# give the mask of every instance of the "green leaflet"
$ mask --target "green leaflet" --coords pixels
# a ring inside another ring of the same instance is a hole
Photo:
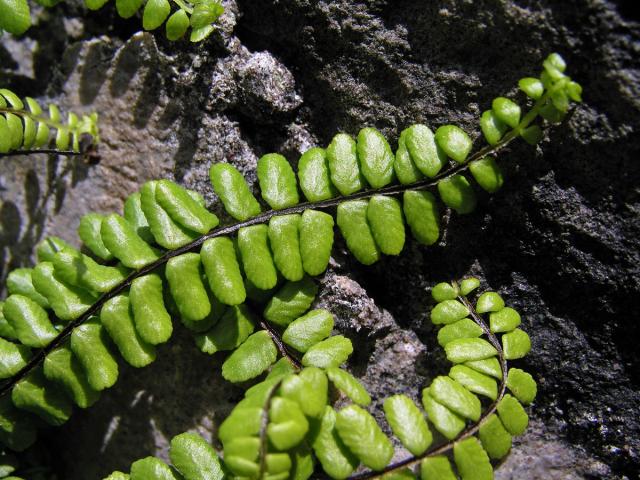
[[[368,200],[354,200],[341,203],[338,207],[337,212],[337,223],[346,242],[349,250],[353,253],[357,260],[365,265],[370,265],[378,261],[380,257],[380,251],[374,239],[367,218]]]
[[[224,474],[217,455],[215,451],[200,435],[189,433],[184,433],[174,437],[171,441],[169,455],[172,463],[182,475],[185,480],[222,480]]]
[[[174,41],[180,39],[186,32],[190,24],[188,15],[183,9],[179,9],[174,13],[170,16],[166,23],[166,36],[170,41]]]
[[[245,381],[258,376],[276,361],[277,350],[268,332],[263,330],[253,334],[229,356],[222,366],[222,374],[225,379],[235,383]]]
[[[31,356],[30,350],[26,345],[15,344],[0,337],[0,379],[10,378],[17,373],[27,364]]]
[[[422,393],[422,401],[429,420],[438,431],[448,439],[451,440],[456,437],[464,429],[465,421],[460,417],[445,406],[433,399],[429,393],[429,388],[425,388]]]
[[[257,201],[250,191],[248,186],[244,178],[237,169],[228,164],[214,164],[210,170],[210,177],[213,188],[215,192],[220,198],[223,203],[227,213],[236,219],[242,221],[259,214],[261,210]]]
[[[347,338],[341,335],[335,335],[311,347],[305,354],[302,359],[302,364],[306,366],[313,366],[326,369],[333,367],[337,367],[346,361],[353,351],[353,347],[351,341]]]
[[[533,402],[537,393],[537,386],[535,381],[529,373],[517,368],[510,368],[508,372],[506,385],[509,389],[519,401],[527,405]]]
[[[317,202],[331,198],[336,195],[336,191],[331,180],[326,152],[324,149],[316,147],[308,150],[300,157],[298,164],[298,177],[301,190],[308,201],[313,202]]]
[[[507,432],[499,418],[495,415],[491,415],[481,426],[479,430],[479,437],[483,447],[491,459],[498,460],[506,456],[511,448],[512,442],[512,436]]]
[[[171,10],[168,0],[148,0],[143,11],[143,28],[146,30],[153,30],[161,26],[168,16]]]
[[[33,348],[40,348],[45,346],[51,342],[58,333],[51,323],[45,310],[32,300],[22,295],[12,295],[7,298],[3,305],[3,314],[9,324],[15,333],[20,343]]]
[[[98,400],[100,396],[99,392],[92,388],[88,381],[81,364],[75,357],[69,346],[65,345],[54,350],[48,354],[43,364],[43,372],[46,379],[55,384],[60,385],[67,395],[81,408],[87,408],[92,405]]]
[[[403,194],[403,209],[404,215],[414,237],[421,243],[427,245],[432,245],[437,241],[440,235],[439,229],[440,221],[439,213],[435,197],[430,192],[422,191],[408,191]]]
[[[171,337],[173,330],[172,321],[170,316],[165,307],[163,297],[163,282],[161,277],[157,274],[150,274],[137,278],[132,282],[130,290],[130,300],[133,312],[136,329],[142,339],[146,342],[152,345],[156,345],[166,342]]]
[[[465,318],[454,323],[446,325],[439,330],[437,337],[438,343],[443,347],[452,340],[463,338],[471,338],[480,337],[483,333],[482,328],[472,320],[468,318]]]
[[[497,383],[493,379],[466,366],[462,365],[456,365],[451,368],[449,375],[450,377],[462,385],[468,390],[473,393],[486,396],[492,400],[496,400],[498,393]]]
[[[304,315],[298,318],[288,325],[282,336],[283,341],[297,350],[303,353],[316,344],[328,337],[333,329],[334,323],[333,315],[325,310],[320,309],[311,311]]]
[[[357,137],[357,154],[362,174],[369,185],[373,188],[381,188],[392,182],[395,178],[393,166],[394,162],[394,156],[388,143],[384,136],[377,130],[373,128],[362,128]]]
[[[389,462],[393,455],[393,446],[374,419],[368,412],[355,405],[349,405],[337,413],[335,426],[343,442],[360,460],[364,464],[374,470],[382,470]]]
[[[421,466],[421,480],[457,480],[457,478],[453,471],[450,463],[447,457],[443,456],[435,456],[433,457],[429,457],[422,461]]]
[[[196,343],[199,349],[206,353],[212,354],[218,351],[233,350],[243,343],[254,330],[254,323],[247,307],[243,305],[229,307],[215,326],[208,331],[195,337]]]
[[[114,288],[120,283],[125,280],[129,272],[127,269],[121,266],[117,267],[102,266],[89,257],[74,249],[66,248],[57,253],[54,257],[53,262],[55,279],[68,285],[93,292],[100,293],[108,292]],[[64,291],[65,296],[70,295],[60,287],[60,291]],[[78,295],[82,295],[82,290],[77,290]],[[73,315],[71,312],[66,315]],[[43,287],[42,282],[39,286]],[[54,293],[49,295],[58,295]]]
[[[370,396],[366,390],[359,381],[348,372],[336,367],[327,368],[327,375],[336,388],[349,398],[355,403],[362,406],[368,406],[371,402]]]
[[[242,436],[257,436],[261,429],[263,414],[263,407],[244,407],[236,406],[228,417],[224,420],[219,429],[218,436],[221,442],[225,445],[235,438]]]
[[[492,109],[497,119],[504,123],[512,128],[516,128],[520,122],[521,110],[517,104],[511,100],[504,97],[496,97],[492,103]]]
[[[4,303],[0,301],[0,337],[10,340],[17,340],[17,336],[15,331],[11,324],[10,325],[3,313],[3,309]]]
[[[290,281],[297,281],[302,279],[304,274],[299,237],[299,226],[301,219],[301,215],[296,214],[292,215],[275,216],[270,219],[268,229],[269,243],[273,256],[273,261],[283,277]]]
[[[460,292],[456,285],[455,288],[451,283],[443,282],[439,283],[432,289],[431,294],[434,300],[439,303],[443,302],[446,300],[455,300]]]
[[[493,470],[488,456],[477,438],[470,437],[454,444],[454,458],[458,472],[462,480],[493,480]]]
[[[37,292],[32,281],[32,274],[33,270],[28,268],[19,268],[10,272],[7,277],[6,284],[7,291],[11,294],[19,294],[29,298],[37,303],[44,308],[48,308],[49,304],[46,298]]]
[[[123,217],[113,214],[106,216],[102,223],[101,232],[102,239],[105,245],[110,252],[126,266],[137,270],[157,260],[158,256],[155,250],[139,237],[133,227]]]
[[[526,77],[519,80],[518,84],[520,89],[529,97],[537,101],[543,94],[544,90],[544,85],[539,79],[530,77]]]
[[[464,364],[467,366],[478,372],[491,376],[498,379],[502,379],[502,371],[499,360],[495,357],[491,357],[486,359],[472,361],[468,361]]]
[[[69,418],[71,414],[72,406],[63,393],[56,388],[55,385],[48,383],[41,370],[35,370],[16,384],[11,393],[11,399],[14,405],[21,410],[25,410],[34,414],[48,424],[54,426],[59,426],[65,423]]]
[[[405,241],[405,233],[402,209],[400,203],[396,198],[378,195],[372,197],[369,201],[367,211],[367,218],[375,243],[379,248],[381,252],[387,255],[398,255],[402,251]]]
[[[143,340],[136,329],[128,295],[119,295],[105,302],[100,313],[100,320],[103,326],[117,347],[120,353],[127,363],[135,367],[143,367],[154,361],[156,357],[155,347]]]
[[[175,221],[173,217],[162,207],[159,201],[160,181],[151,181],[145,183],[141,189],[141,206],[145,216],[147,219],[153,236],[157,243],[163,247],[172,250],[189,243],[198,237],[198,233],[183,226]],[[185,217],[190,213],[186,209],[182,211]]]
[[[394,164],[394,170],[399,182],[402,184],[410,184],[419,181],[424,177],[411,158],[411,155],[406,146],[406,134],[407,130],[403,130],[398,140],[398,148],[395,155]]]
[[[472,277],[464,279],[460,283],[460,291],[463,295],[467,295],[478,288],[480,287],[480,283],[479,279]]]
[[[172,258],[166,263],[165,274],[170,288],[171,294],[179,310],[181,317],[189,322],[198,322],[203,320],[210,314],[212,309],[208,294],[203,281],[203,269],[200,259],[200,255],[195,253],[188,253]]]
[[[132,463],[130,475],[131,480],[182,480],[180,476],[170,467],[160,460],[154,457],[147,457]]]
[[[416,477],[409,467],[401,470],[397,470],[384,474],[381,478],[385,480],[415,480]]]
[[[463,175],[456,175],[442,180],[438,184],[438,191],[442,200],[446,205],[454,210],[459,214],[466,214],[470,213],[475,209],[477,202],[475,193],[468,180]]]
[[[109,260],[113,259],[113,255],[104,244],[101,235],[101,228],[104,215],[94,213],[90,213],[83,216],[80,221],[78,229],[78,235],[86,247],[96,256],[104,260]]]
[[[238,244],[243,264],[244,272],[248,280],[259,289],[268,290],[276,286],[277,282],[277,272],[272,257],[268,242],[268,227],[263,224],[240,228],[238,232]]]
[[[109,476],[104,478],[103,480],[130,480],[130,475],[119,471],[113,471]]]
[[[296,205],[299,201],[296,178],[292,168],[288,161],[281,154],[267,154],[260,158],[257,165],[257,174],[263,199],[267,202],[271,208],[278,210]]]
[[[492,312],[490,315],[490,329],[492,333],[510,332],[520,325],[521,321],[521,317],[517,311],[509,307],[505,307],[498,311]]]
[[[141,201],[141,195],[139,192],[135,192],[128,197],[124,205],[124,217],[133,229],[136,234],[143,240],[148,243],[154,243],[155,241],[150,229],[149,224],[142,210]]]
[[[94,390],[101,391],[114,385],[118,377],[118,366],[117,361],[109,346],[109,340],[105,330],[98,322],[89,322],[75,328],[71,336],[70,346],[73,353],[83,367],[89,384]]]
[[[0,29],[4,30],[15,35],[19,35],[25,32],[31,25],[30,10],[26,0],[0,0],[0,10],[2,14],[0,21]]]
[[[472,147],[472,142],[468,134],[458,127],[454,125],[446,125],[438,128],[434,136],[435,140],[440,148],[451,158],[458,163],[464,163]]]
[[[161,208],[165,210],[171,219],[183,227],[192,231],[204,234],[217,226],[219,222],[218,218],[192,197],[188,191],[173,182],[166,180],[162,180],[157,182],[155,194],[157,201]],[[144,186],[142,192],[142,206],[144,212]],[[165,0],[149,0],[152,1],[167,1]],[[153,223],[151,227],[153,232]]]
[[[319,431],[313,442],[313,449],[325,472],[333,478],[338,479],[346,479],[355,469],[360,463],[351,451],[346,446],[339,436],[335,428],[336,418],[336,413],[331,406],[327,406],[321,422]]]
[[[497,312],[503,309],[505,304],[503,299],[495,292],[483,292],[478,298],[476,305],[476,310],[478,313]]]
[[[256,437],[239,437],[233,439],[224,445],[224,452],[225,466],[229,468],[231,472],[239,476],[254,477],[258,476],[260,469],[258,464],[260,448],[260,440]]]
[[[459,415],[476,422],[480,418],[481,412],[481,405],[479,399],[458,382],[451,378],[443,376],[438,376],[433,381],[429,389],[429,395],[435,400]]]
[[[140,8],[144,2],[144,0],[116,0],[116,8],[119,15],[123,18],[129,18],[135,14]]]
[[[349,195],[358,191],[365,187],[365,183],[359,167],[356,148],[356,141],[350,136],[344,133],[340,133],[334,136],[326,151],[331,180],[336,189],[343,195]]]
[[[488,143],[492,146],[498,144],[508,130],[507,125],[499,119],[493,110],[488,110],[482,113],[480,121],[480,126],[483,134]]]
[[[302,259],[304,271],[309,275],[314,276],[322,274],[327,268],[331,253],[334,238],[333,233],[334,221],[331,215],[321,212],[309,209],[304,211],[301,217],[299,227],[300,237],[300,252]]]
[[[504,398],[498,403],[497,409],[499,417],[507,431],[513,435],[522,435],[526,429],[528,424],[528,416],[524,409],[517,399],[509,394],[505,394]]]
[[[232,241],[226,237],[217,237],[205,241],[202,247],[200,255],[211,290],[218,300],[227,305],[237,305],[243,303],[246,298],[246,293],[243,279],[236,256],[236,252]]]
[[[490,193],[494,193],[500,189],[504,182],[502,171],[493,157],[488,156],[470,163],[469,169],[476,182],[486,191]]]
[[[66,285],[57,278],[54,272],[54,265],[49,262],[42,262],[34,268],[32,276],[34,286],[38,292],[47,298],[49,304],[56,315],[61,320],[66,321],[73,320],[81,316],[93,303],[96,299],[88,292],[78,287]]]
[[[406,146],[411,158],[419,170],[427,177],[432,178],[436,176],[439,172],[447,163],[447,158],[445,153],[436,142],[433,132],[427,126],[420,124],[415,124],[402,132]]]
[[[497,350],[487,341],[481,338],[465,338],[451,341],[445,347],[445,352],[448,360],[454,363],[461,363],[485,359],[497,355]]]
[[[523,358],[531,350],[531,342],[527,333],[520,329],[516,329],[502,336],[502,344],[505,358],[508,360]]]
[[[432,435],[429,429],[422,413],[410,398],[404,395],[394,395],[384,400],[384,410],[386,418],[394,433],[400,440],[403,445],[414,455],[421,455],[428,448],[432,441]]]
[[[65,248],[74,248],[63,240],[58,237],[47,237],[38,244],[36,248],[37,257],[39,262],[51,262],[57,252]]]
[[[288,450],[299,444],[304,438],[309,428],[309,424],[297,403],[286,398],[276,397],[271,400],[269,412],[269,423],[267,427],[267,434],[270,442],[279,450]]]
[[[306,367],[297,375],[288,375],[282,382],[280,389],[280,395],[295,401],[299,406],[304,414],[309,417],[316,418],[323,416],[328,400],[328,379],[324,372],[318,368],[314,367]]]
[[[468,308],[460,302],[452,299],[453,300],[444,300],[436,305],[431,312],[431,321],[435,324],[451,324],[463,319],[470,313]]]
[[[318,287],[309,277],[306,277],[297,282],[287,282],[271,299],[265,308],[263,314],[265,319],[270,322],[279,326],[284,327],[288,325],[307,311],[311,305],[317,293]]]

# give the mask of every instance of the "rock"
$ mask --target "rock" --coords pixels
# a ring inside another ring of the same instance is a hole
[[[314,144],[326,145],[339,130],[354,134],[364,126],[378,126],[395,146],[399,132],[411,123],[457,123],[478,140],[477,118],[496,95],[515,94],[518,78],[538,71],[541,60],[552,50],[563,54],[572,75],[583,85],[585,101],[564,125],[551,129],[538,149],[517,142],[502,156],[507,182],[500,193],[480,196],[478,210],[470,216],[451,215],[443,243],[427,249],[410,240],[400,257],[386,257],[370,268],[359,265],[338,240],[332,267],[322,280],[317,304],[336,314],[336,329],[352,339],[357,349],[348,367],[371,389],[375,408],[390,393],[403,392],[418,400],[421,388],[447,368],[428,317],[432,303],[428,291],[437,282],[474,274],[521,312],[534,347],[523,365],[539,381],[539,395],[531,410],[532,426],[497,472],[497,479],[635,478],[640,467],[640,406],[637,301],[640,292],[639,139],[639,20],[628,1],[582,0],[559,2],[370,1],[229,0],[219,29],[203,44],[169,43],[160,34],[137,33],[139,18],[126,22],[111,13],[100,15],[75,8],[51,10],[27,36],[0,46],[0,84],[78,112],[98,111],[101,119],[100,162],[96,165],[42,156],[4,159],[0,163],[0,279],[12,268],[31,264],[34,244],[45,235],[59,235],[75,244],[78,219],[88,211],[120,211],[125,197],[147,179],[171,177],[201,192],[212,206],[216,200],[207,180],[211,162],[232,162],[254,183],[256,159],[270,151],[282,151],[295,166],[300,153]],[[176,327],[176,338],[160,349],[159,361],[140,371],[122,365],[120,381],[92,409],[76,413],[65,427],[45,434],[60,476],[68,480],[98,478],[143,456],[165,453],[170,437],[189,428],[210,437],[242,391],[223,382],[218,371],[222,359],[199,354],[185,330]]]

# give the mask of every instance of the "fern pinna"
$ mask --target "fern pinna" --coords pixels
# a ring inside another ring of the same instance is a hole
[[[170,339],[175,316],[194,333],[196,343],[203,352],[232,351],[223,365],[222,375],[231,382],[247,382],[273,367],[266,381],[251,388],[241,405],[260,408],[260,428],[256,435],[225,441],[225,467],[236,476],[256,478],[308,478],[312,450],[328,474],[340,479],[352,473],[360,462],[374,471],[384,471],[394,450],[372,417],[358,405],[333,414],[327,410],[322,387],[310,393],[308,386],[331,383],[363,406],[369,403],[367,392],[345,371],[337,369],[352,352],[351,341],[340,335],[330,336],[334,323],[327,311],[308,312],[318,288],[312,278],[326,271],[333,246],[334,216],[348,248],[361,263],[372,264],[383,254],[398,255],[405,244],[405,221],[417,241],[429,246],[439,239],[441,203],[462,215],[471,212],[477,203],[473,183],[493,193],[504,181],[494,155],[518,136],[535,145],[542,137],[539,117],[550,123],[562,121],[571,100],[580,101],[580,86],[563,73],[566,65],[556,53],[546,59],[541,77],[521,79],[519,86],[534,103],[525,115],[514,101],[499,96],[482,116],[480,127],[489,145],[470,155],[472,140],[463,130],[450,124],[433,131],[424,125],[413,125],[402,132],[395,156],[385,138],[376,129],[364,128],[355,139],[344,133],[336,135],[326,149],[314,148],[301,155],[297,175],[282,155],[268,154],[259,159],[257,176],[266,212],[238,171],[229,164],[214,164],[210,171],[212,186],[233,221],[219,227],[219,218],[205,208],[203,197],[167,180],[149,182],[125,201],[124,216],[91,214],[82,217],[78,231],[86,254],[57,238],[46,239],[38,248],[38,266],[11,272],[7,280],[8,297],[2,306],[0,320],[0,377],[7,379],[0,389],[0,442],[17,451],[28,447],[35,439],[38,420],[57,426],[69,419],[73,403],[85,409],[118,380],[116,351],[133,367],[146,366],[156,358],[156,347]],[[451,442],[428,451],[432,431],[405,397],[392,397],[384,407],[392,430],[416,457],[405,464],[422,461],[424,476],[451,468],[438,455],[453,447],[455,463],[463,479],[476,462],[491,476],[488,458],[500,457],[511,434],[519,434],[524,413],[515,398],[504,394],[511,376],[512,393],[529,398],[535,385],[525,373],[507,374],[505,359],[517,358],[528,351],[528,336],[516,327],[520,318],[494,294],[481,295],[474,311],[465,296],[477,283],[470,279],[461,285],[439,286],[435,291],[434,324],[447,324],[438,336],[454,366],[449,377],[438,377],[422,397],[432,427]],[[171,478],[172,470],[148,459],[132,467],[132,478]],[[471,435],[482,430],[501,440],[479,443]],[[483,415],[475,392],[495,400]],[[345,467],[332,473],[332,454],[344,455]],[[479,314],[495,312],[488,329]],[[261,317],[251,313],[246,301],[262,309]],[[328,443],[318,449],[313,432]],[[493,333],[509,330],[499,343]],[[295,447],[295,455],[279,454]],[[299,187],[307,202],[300,203]],[[286,360],[276,363],[279,352]]]
[[[85,135],[91,143],[95,144],[99,141],[97,112],[79,117],[75,113],[69,112],[66,123],[62,118],[59,108],[54,104],[50,104],[48,108],[48,115],[44,113],[40,105],[33,98],[27,97],[23,101],[13,92],[7,89],[0,89],[0,156],[12,154],[47,153],[67,154],[71,155],[81,153],[81,143]],[[51,129],[55,130],[55,139],[51,141]],[[49,143],[54,144],[55,148],[49,149]]]

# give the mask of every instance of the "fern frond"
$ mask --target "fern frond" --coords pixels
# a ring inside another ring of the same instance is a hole
[[[80,119],[75,113],[69,113],[67,120],[62,120],[58,107],[54,105],[49,106],[48,115],[44,113],[41,107],[34,99],[27,97],[23,101],[16,95],[8,89],[0,89],[0,155],[27,153],[54,153],[69,154],[80,153],[80,145],[83,135],[89,136],[94,144],[99,141],[97,114],[83,115]],[[49,148],[51,141],[51,129],[55,130],[54,149]]]
[[[336,221],[348,248],[361,263],[372,264],[384,254],[399,254],[405,243],[405,221],[418,242],[431,245],[439,238],[439,201],[465,214],[475,205],[472,182],[492,191],[502,182],[496,163],[485,160],[530,127],[544,109],[558,108],[553,99],[559,92],[572,93],[570,78],[556,74],[542,78],[543,93],[512,130],[505,130],[497,143],[470,155],[468,136],[457,127],[443,126],[435,132],[420,124],[403,131],[395,157],[383,136],[372,128],[363,129],[356,140],[346,134],[337,135],[326,150],[316,148],[304,154],[297,176],[280,155],[268,154],[259,160],[258,177],[262,198],[272,209],[264,211],[240,173],[228,164],[213,164],[210,173],[213,187],[233,221],[218,227],[219,219],[205,208],[203,197],[166,180],[149,182],[126,200],[124,216],[88,214],[80,223],[79,234],[93,256],[85,255],[57,238],[46,239],[38,248],[38,266],[12,274],[0,321],[7,342],[0,343],[0,357],[7,363],[0,395],[16,394],[19,406],[56,425],[66,420],[73,402],[87,407],[100,391],[113,385],[118,378],[117,351],[135,368],[155,360],[155,346],[170,340],[175,316],[194,333],[197,345],[205,352],[231,351],[222,372],[230,381],[245,381],[260,375],[274,363],[278,352],[296,368],[309,367],[329,369],[337,388],[359,403],[366,404],[366,397],[346,375],[333,371],[354,351],[351,342],[341,335],[327,337],[332,321],[325,314],[305,316],[318,290],[311,277],[326,271],[334,241],[332,208],[337,209]],[[463,297],[479,284],[468,279],[460,285],[438,286],[434,298],[441,300],[432,313],[433,323],[447,325],[439,336],[450,362],[465,364],[448,377],[438,378],[422,397],[432,425],[447,438],[455,438],[469,421],[479,421],[481,403],[471,391],[493,397],[492,376],[505,383],[504,360],[519,358],[529,351],[530,341],[496,294],[483,294],[475,311]],[[22,446],[32,436],[15,431],[13,420],[1,424],[7,443]],[[503,101],[494,105],[496,120],[515,124],[514,108]],[[531,398],[531,381],[515,373],[511,382],[521,398]],[[351,418],[375,439],[371,424],[354,409]],[[475,317],[491,311],[494,333]],[[3,417],[18,418],[13,406],[3,403]],[[247,300],[263,309],[262,316],[252,314],[244,304]],[[425,177],[409,184],[393,184],[394,179],[420,176]],[[47,390],[67,392],[48,404]],[[469,314],[488,339],[483,339],[466,318]],[[309,201],[299,204],[298,185]],[[513,411],[513,402],[505,400],[502,410]],[[493,340],[497,331],[503,334],[501,346]],[[42,363],[53,355],[48,369]],[[55,107],[50,117],[59,119]],[[502,398],[503,386],[495,398]]]
[[[116,0],[115,4],[118,15],[126,19],[133,16],[144,6],[142,13],[142,25],[145,30],[154,30],[165,24],[166,35],[168,39],[173,41],[182,38],[191,27],[189,38],[191,42],[200,42],[209,36],[215,29],[214,24],[225,11],[219,0]],[[31,25],[30,11],[27,0],[0,0],[0,34],[4,30],[15,35],[19,35],[25,32]],[[84,0],[85,6],[90,10],[97,10],[103,7],[109,0]],[[38,0],[39,4],[46,7],[54,7],[60,0]],[[171,4],[174,6],[173,14]]]

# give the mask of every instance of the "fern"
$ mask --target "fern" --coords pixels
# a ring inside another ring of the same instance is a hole
[[[220,427],[218,435],[224,449],[222,459],[203,439],[191,434],[178,435],[172,443],[170,457],[174,466],[186,479],[197,478],[220,479],[226,469],[234,477],[298,479],[308,478],[313,471],[313,456],[319,461],[326,474],[333,478],[416,478],[414,470],[419,469],[422,480],[449,478],[478,479],[493,479],[492,461],[497,462],[510,451],[513,436],[523,434],[529,419],[522,405],[532,403],[536,394],[536,383],[530,375],[519,369],[506,366],[511,335],[527,336],[513,321],[507,328],[501,320],[505,317],[515,318],[517,312],[505,304],[496,292],[487,292],[479,296],[474,308],[467,296],[480,283],[475,279],[467,279],[459,284],[439,284],[432,292],[438,303],[432,311],[432,322],[443,327],[438,332],[439,340],[454,360],[448,376],[438,376],[422,393],[423,412],[408,396],[397,394],[384,399],[384,413],[390,430],[411,456],[390,464],[395,452],[391,441],[371,414],[363,408],[370,404],[371,398],[361,383],[342,368],[295,367],[285,359],[275,364],[265,379],[251,387]],[[132,464],[131,479],[170,478],[171,468],[157,459],[148,459]],[[184,462],[174,449],[187,442],[197,445],[198,461]],[[354,402],[336,411],[329,403],[332,388]],[[521,342],[514,352],[519,359],[528,352],[528,342]],[[160,467],[168,476],[153,476]],[[498,324],[503,338],[498,338],[494,330]],[[113,480],[124,474],[117,472],[108,477]],[[481,332],[469,328],[468,321]],[[241,355],[249,365],[249,355]],[[357,470],[361,463],[367,470]]]
[[[137,14],[144,4],[142,22],[144,30],[154,30],[165,24],[166,37],[170,40],[177,40],[183,37],[190,27],[190,42],[200,42],[209,36],[215,29],[214,24],[225,10],[218,0],[145,0],[115,0],[116,9],[120,17],[127,19]],[[0,35],[3,29],[10,33],[17,35],[24,33],[31,25],[30,10],[27,0],[0,0]],[[97,10],[103,7],[109,0],[84,0],[86,7],[91,10]],[[61,0],[37,0],[43,7],[54,7]],[[172,13],[171,2],[176,9]]]
[[[90,115],[83,115],[80,119],[75,113],[69,113],[66,123],[62,118],[57,105],[50,104],[48,110],[48,115],[43,112],[40,106],[33,98],[27,97],[23,101],[14,93],[7,89],[0,89],[0,155],[32,153],[50,153],[73,154],[80,153],[83,135],[87,135],[95,144],[99,141],[97,112]],[[52,128],[55,132],[54,149],[49,149]]]
[[[376,262],[382,254],[397,255],[405,245],[405,221],[416,240],[429,246],[439,239],[439,201],[460,213],[469,213],[476,202],[473,182],[492,192],[502,185],[502,175],[492,155],[519,136],[533,143],[532,128],[539,115],[557,122],[569,106],[557,98],[579,99],[576,84],[560,71],[565,69],[558,55],[551,55],[539,82],[542,94],[528,83],[522,89],[536,101],[522,118],[519,107],[509,99],[495,103],[480,125],[490,145],[470,155],[471,141],[465,132],[454,126],[442,126],[434,133],[425,125],[415,125],[402,132],[395,156],[385,138],[373,128],[362,129],[356,140],[345,134],[338,134],[326,150],[315,148],[302,155],[297,175],[282,155],[268,154],[258,162],[258,179],[263,199],[271,209],[264,211],[240,173],[228,164],[212,165],[211,181],[228,214],[238,221],[219,226],[219,218],[205,208],[203,197],[166,180],[149,182],[125,201],[124,216],[89,214],[81,220],[78,233],[91,257],[53,236],[38,246],[38,266],[11,272],[6,283],[10,295],[0,308],[0,354],[4,383],[0,388],[0,442],[17,451],[35,441],[36,425],[30,413],[55,426],[65,422],[71,416],[72,402],[85,409],[118,380],[117,350],[135,368],[153,362],[157,347],[171,338],[175,316],[195,334],[195,343],[205,352],[231,351],[221,370],[229,381],[242,382],[258,377],[276,361],[278,352],[295,368],[327,370],[332,383],[357,403],[366,406],[369,397],[352,377],[335,370],[354,351],[350,341],[339,335],[328,337],[333,321],[327,311],[308,312],[318,288],[311,277],[326,271],[333,246],[334,217],[323,211],[336,207],[336,221],[348,248],[364,265]],[[519,431],[518,406],[499,388],[495,395],[490,378],[479,377],[479,373],[505,377],[504,360],[518,358],[528,351],[528,337],[516,327],[520,317],[504,307],[496,293],[479,297],[476,313],[495,312],[488,332],[478,315],[464,319],[472,310],[465,297],[455,300],[458,290],[452,285],[437,287],[435,298],[442,301],[433,312],[434,323],[447,324],[438,335],[450,361],[464,364],[449,376],[437,379],[425,395],[425,406],[436,429],[446,437],[460,439],[467,420],[483,422],[478,398],[470,391],[502,399],[494,409],[515,412],[512,431]],[[364,410],[355,407],[325,423],[334,425],[345,434],[341,442],[354,450],[340,465],[353,464],[354,455],[376,470],[386,464],[389,448],[383,446],[371,458],[346,436],[346,431],[359,430],[376,444],[382,435]],[[401,399],[388,403],[398,419],[412,410]],[[463,296],[479,284],[468,279],[459,286]],[[475,455],[475,446],[460,446],[461,458]],[[247,299],[263,310],[258,317],[244,304]],[[493,334],[505,331],[501,347]],[[511,381],[517,384],[525,377],[516,373]],[[308,202],[300,204],[298,185]],[[265,457],[260,457],[260,468],[265,469]],[[417,451],[420,440],[409,447]]]

